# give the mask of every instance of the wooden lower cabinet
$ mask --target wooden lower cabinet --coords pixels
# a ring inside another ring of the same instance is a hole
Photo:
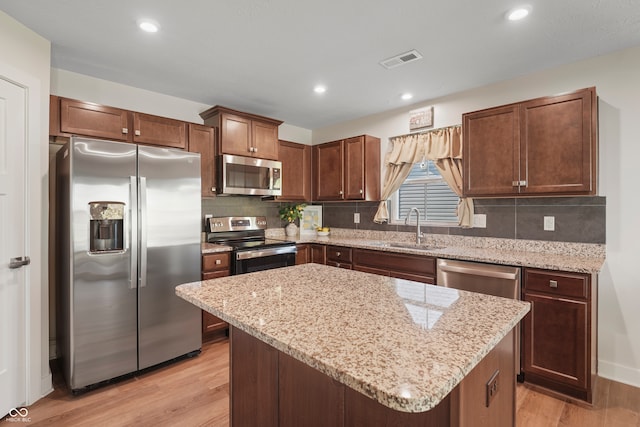
[[[308,244],[300,244],[296,245],[297,249],[295,265],[305,264],[310,262],[311,252],[310,245]]]
[[[515,382],[513,348],[514,333],[510,333],[466,376],[460,384],[433,409],[420,413],[406,413],[389,408],[357,391],[352,389],[235,327],[230,328],[230,396],[231,418],[230,423],[231,427],[272,426],[288,427],[397,426],[470,426],[485,425],[506,427],[515,425]],[[499,390],[487,406],[487,383],[498,375]]]
[[[326,247],[326,260],[325,264],[336,267],[348,269],[352,269],[352,248],[340,246],[335,246],[331,245]]]
[[[214,279],[220,277],[225,277],[230,275],[230,252],[221,252],[223,253],[202,254],[202,280]],[[228,329],[228,324],[221,319],[203,310],[202,311],[202,327],[203,341],[216,337]]]
[[[596,307],[595,288],[591,275],[587,274],[540,270],[525,268],[523,282],[524,300],[531,303],[531,312],[524,318],[523,337],[523,369],[525,381],[533,383],[592,403],[594,381],[597,370]]]
[[[361,271],[431,284],[435,284],[436,270],[436,259],[432,257],[417,255],[393,253],[362,249],[353,249],[353,259],[352,264],[354,270]]]

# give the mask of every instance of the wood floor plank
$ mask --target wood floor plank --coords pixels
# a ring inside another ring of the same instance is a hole
[[[184,426],[229,427],[229,349],[228,340],[204,343],[201,355],[191,359],[184,360],[100,388],[78,396],[71,395],[59,373],[54,375],[54,391],[29,408],[30,426],[73,427],[77,426],[106,427],[135,426],[163,427]],[[516,426],[524,427],[640,427],[640,389],[599,377],[593,406],[549,393],[527,384],[518,384],[516,388]],[[1,427],[16,425],[3,419],[0,423]]]

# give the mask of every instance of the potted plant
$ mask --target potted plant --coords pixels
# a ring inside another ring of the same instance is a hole
[[[279,212],[280,218],[288,222],[288,224],[285,228],[285,232],[287,236],[294,236],[297,234],[298,228],[295,223],[296,220],[300,220],[302,219],[304,208],[307,206],[304,204],[288,204],[280,207]]]

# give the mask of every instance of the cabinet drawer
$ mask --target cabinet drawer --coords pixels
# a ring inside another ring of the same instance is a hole
[[[230,255],[227,251],[223,253],[207,254],[202,256],[202,269],[203,273],[206,273],[214,271],[225,271],[228,273],[230,265]]]
[[[328,246],[326,250],[326,257],[327,261],[332,261],[340,263],[352,263],[352,250],[351,248],[335,246]]]
[[[550,271],[530,269],[525,269],[524,284],[524,288],[526,292],[533,292],[535,291],[553,295],[577,298],[589,298],[589,288],[590,276],[586,274]]]

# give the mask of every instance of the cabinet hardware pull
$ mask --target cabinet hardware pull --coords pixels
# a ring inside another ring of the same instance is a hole
[[[512,186],[517,186],[517,187],[521,186],[525,186],[527,185],[527,181],[525,180],[522,180],[518,181],[512,181]]]
[[[212,187],[211,190],[211,192],[216,192],[216,187]]]
[[[254,152],[258,152],[258,151],[257,147],[254,147],[253,150]]]
[[[359,191],[360,194],[363,194],[363,190],[361,188]]]
[[[341,252],[336,252],[336,256],[339,257],[341,256]]]
[[[140,136],[141,135],[141,131],[139,130],[135,130],[135,132],[134,132],[136,136]]]
[[[339,195],[342,195],[343,193],[343,192],[341,189],[339,192]]]
[[[18,257],[12,258],[10,259],[9,268],[12,269],[16,269],[26,265],[30,265],[30,257],[28,256],[24,256],[22,257]]]
[[[128,128],[122,128],[122,134],[128,134]]]
[[[220,265],[221,264],[221,260],[220,259],[216,259],[215,262],[216,265]]]
[[[557,288],[558,286],[558,282],[555,280],[550,280],[549,282],[549,286],[552,288]]]

